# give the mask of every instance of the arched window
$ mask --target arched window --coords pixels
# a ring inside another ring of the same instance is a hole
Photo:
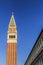
[[[9,35],[9,38],[15,38],[15,35]]]

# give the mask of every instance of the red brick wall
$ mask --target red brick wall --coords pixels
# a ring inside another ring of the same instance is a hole
[[[17,44],[15,43],[8,43],[7,45],[7,49],[6,60],[6,65],[17,65],[17,52],[16,47],[17,49]]]

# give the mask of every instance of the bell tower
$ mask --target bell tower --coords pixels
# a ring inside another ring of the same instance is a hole
[[[7,50],[6,61],[6,65],[17,65],[17,32],[16,25],[14,17],[14,14],[12,14],[8,28],[7,37]]]

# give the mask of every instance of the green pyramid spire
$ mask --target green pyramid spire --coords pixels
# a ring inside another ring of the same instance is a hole
[[[16,26],[14,16],[12,12],[12,16],[10,21],[10,25],[8,26]]]

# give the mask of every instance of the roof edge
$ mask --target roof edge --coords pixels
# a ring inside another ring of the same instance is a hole
[[[43,28],[42,28],[37,38],[35,43],[32,48],[32,49],[29,54],[27,58],[27,60],[26,60],[24,65],[25,65],[32,52],[38,40],[43,32]]]

